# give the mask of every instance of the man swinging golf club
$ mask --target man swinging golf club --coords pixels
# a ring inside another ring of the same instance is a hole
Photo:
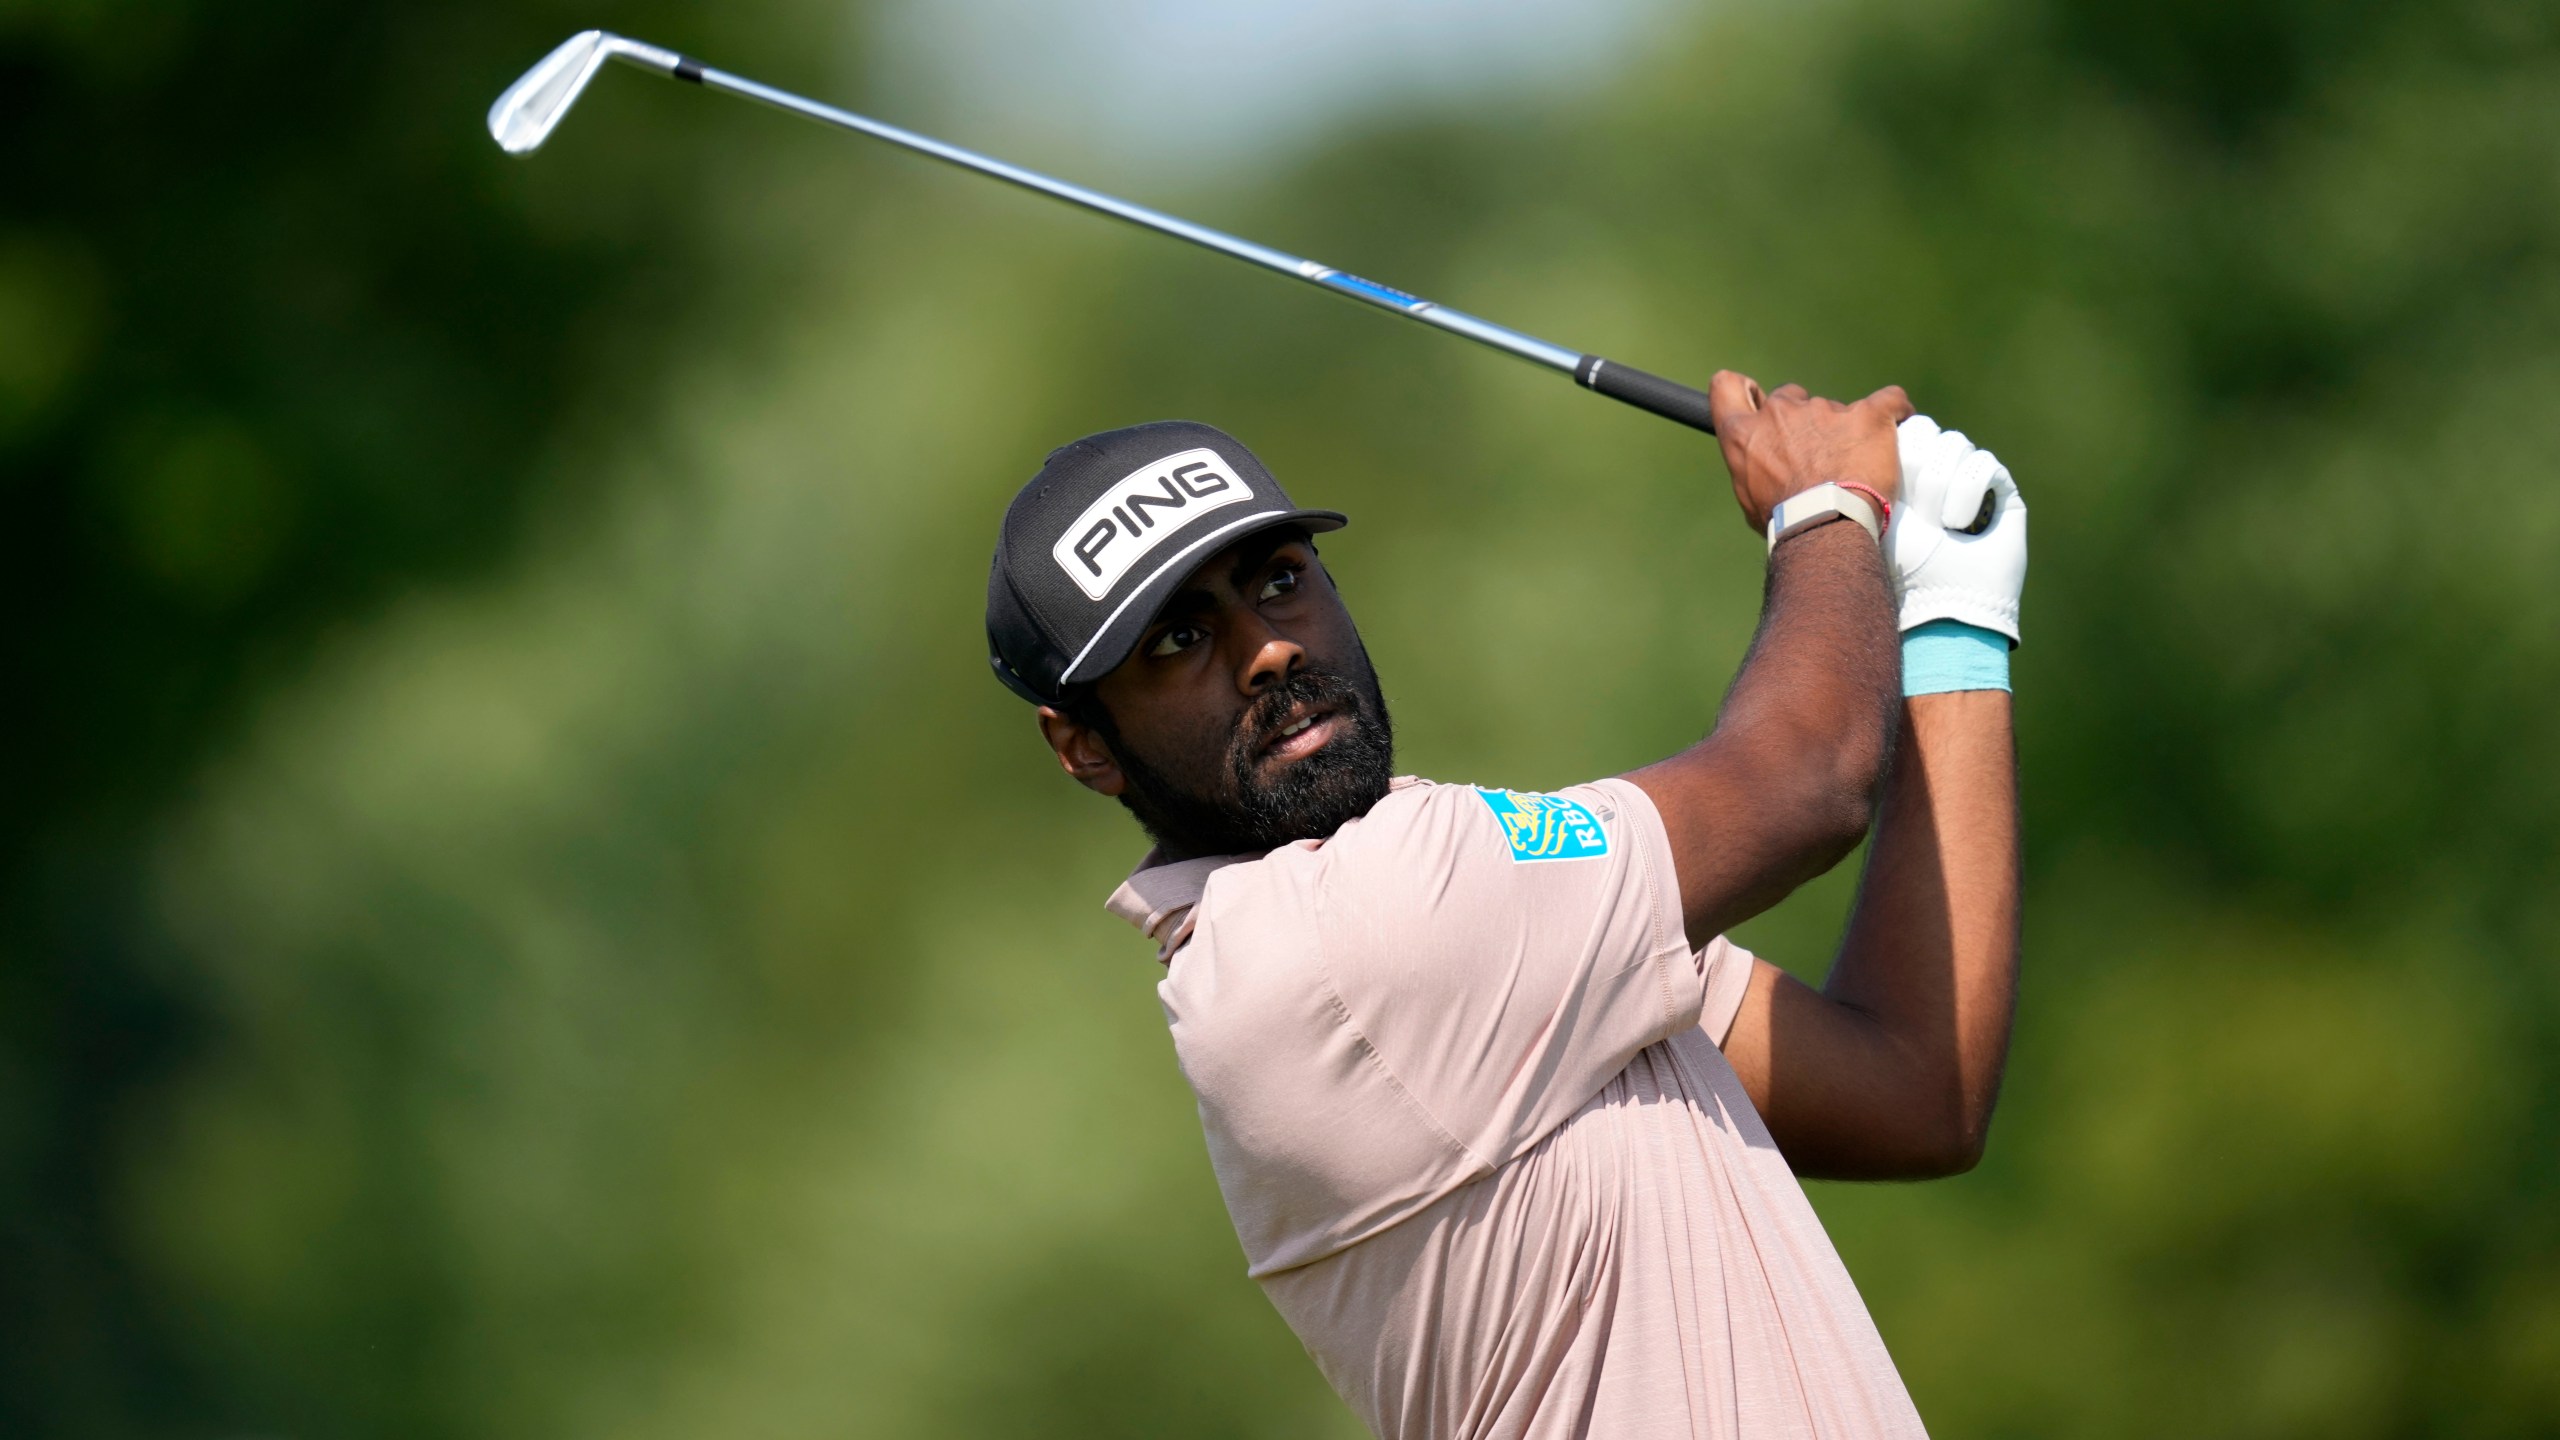
[[[1249,1269],[1349,1406],[1381,1437],[1918,1436],[1923,1429],[1884,1345],[1795,1177],[1919,1178],[1964,1171],[1981,1153],[2009,1037],[2018,919],[2017,833],[2007,670],[2025,567],[2025,509],[1996,459],[1912,413],[1899,389],[1843,405],[1722,373],[1711,388],[1715,425],[1746,522],[1770,537],[1767,589],[1757,636],[1706,739],[1632,773],[1541,795],[1391,777],[1390,719],[1368,654],[1310,539],[1345,518],[1295,506],[1247,449],[1210,426],[1174,421],[1097,434],[1056,450],[1006,511],[988,590],[991,657],[1071,776],[1131,809],[1157,844],[1109,906],[1149,935],[1166,967],[1159,991]],[[1849,852],[1874,822],[1860,895],[1827,981],[1817,992],[1722,937]]]

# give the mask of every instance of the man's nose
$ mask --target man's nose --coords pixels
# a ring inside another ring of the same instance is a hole
[[[1240,689],[1249,697],[1258,696],[1286,682],[1303,663],[1305,652],[1301,646],[1276,632],[1266,630],[1258,639],[1239,675]]]

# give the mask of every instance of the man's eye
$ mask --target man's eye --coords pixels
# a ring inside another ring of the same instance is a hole
[[[1162,634],[1148,652],[1153,656],[1169,656],[1196,645],[1206,638],[1206,632],[1200,626],[1174,626]]]
[[[1300,583],[1299,573],[1294,567],[1275,572],[1260,591],[1259,600],[1269,600],[1293,592]]]

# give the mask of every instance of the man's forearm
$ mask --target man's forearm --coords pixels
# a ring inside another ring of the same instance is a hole
[[[1679,863],[1689,935],[1697,944],[1765,909],[1848,853],[1863,833],[1893,733],[1899,683],[1893,610],[1882,557],[1874,540],[1856,524],[1840,520],[1790,539],[1773,551],[1762,622],[1710,735],[1686,751],[1630,776],[1655,799]]]
[[[2020,879],[2011,696],[1983,689],[1910,699],[1858,896],[1839,956],[1819,995],[1771,966],[1759,974],[1727,1048],[1782,1149],[1800,1174],[1832,1178],[1918,1178],[1968,1169],[1982,1152],[2005,1060],[2017,973]]]
[[[1765,749],[1770,763],[1759,793],[1805,817],[1805,844],[1824,852],[1786,888],[1830,868],[1865,834],[1892,746],[1900,700],[1899,648],[1883,553],[1856,524],[1840,520],[1778,546],[1771,554],[1761,625],[1719,711],[1714,736]]]

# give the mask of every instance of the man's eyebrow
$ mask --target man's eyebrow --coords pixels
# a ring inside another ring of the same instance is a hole
[[[1265,539],[1260,539],[1241,548],[1229,575],[1229,584],[1233,589],[1242,590],[1257,571],[1281,549],[1305,539],[1303,534],[1283,531]],[[1160,607],[1147,628],[1151,631],[1168,623],[1215,611],[1222,602],[1206,589],[1186,588],[1169,597]]]
[[[1300,533],[1284,530],[1240,549],[1229,579],[1230,586],[1242,590],[1249,579],[1281,549],[1304,538]]]
[[[1149,629],[1173,620],[1183,619],[1216,609],[1219,603],[1213,595],[1202,589],[1185,589],[1174,594],[1161,605]]]

